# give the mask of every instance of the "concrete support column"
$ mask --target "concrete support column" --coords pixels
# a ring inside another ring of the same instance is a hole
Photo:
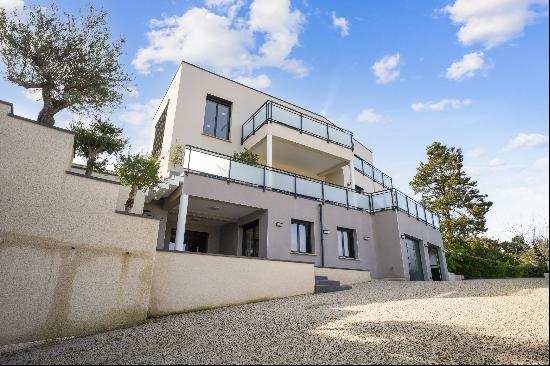
[[[268,134],[266,138],[267,142],[266,160],[266,164],[268,167],[272,167],[272,135],[270,134]]]
[[[349,164],[350,176],[350,187],[351,189],[355,189],[356,182],[355,178],[355,174],[354,163],[352,159]]]
[[[177,224],[176,228],[175,249],[177,251],[184,251],[184,237],[186,224],[186,220],[188,204],[188,194],[181,194],[180,198],[178,216]]]
[[[266,137],[266,164],[268,167],[272,167],[272,134],[268,133]],[[271,171],[267,171],[266,174],[265,181],[265,185],[268,187],[272,187],[272,175]]]

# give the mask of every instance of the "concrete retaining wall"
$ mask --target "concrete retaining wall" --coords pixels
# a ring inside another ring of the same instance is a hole
[[[120,194],[120,185],[106,180],[85,178],[70,172],[74,135],[65,130],[48,127],[13,115],[12,105],[0,102],[0,345],[64,336],[83,335],[131,325],[146,319],[159,221],[115,212]]]
[[[173,252],[166,252],[158,251],[156,257],[151,294],[150,311],[150,316],[159,316],[203,308],[224,306],[272,298],[277,298],[305,294],[310,294],[314,292],[314,264],[255,259],[191,253]]]
[[[370,272],[366,271],[352,270],[348,270],[331,268],[327,268],[315,267],[315,276],[328,276],[329,280],[333,280],[340,281],[341,285],[350,285],[359,283],[370,282],[371,278]]]

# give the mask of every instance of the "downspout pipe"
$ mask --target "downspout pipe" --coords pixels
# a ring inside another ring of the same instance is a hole
[[[319,204],[319,208],[320,228],[320,237],[321,255],[321,267],[324,267],[324,236],[323,217],[323,203]]]

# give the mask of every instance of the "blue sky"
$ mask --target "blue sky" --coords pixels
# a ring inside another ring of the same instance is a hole
[[[127,38],[124,60],[128,71],[135,75],[135,93],[126,97],[124,105],[112,117],[126,129],[135,150],[147,145],[150,118],[176,70],[178,61],[183,59],[262,89],[269,93],[325,115],[335,123],[354,132],[354,136],[374,151],[375,165],[393,177],[396,187],[410,194],[408,184],[421,160],[425,160],[425,147],[435,140],[464,149],[467,171],[495,204],[488,217],[489,235],[508,239],[514,230],[534,224],[541,228],[548,225],[548,127],[549,117],[548,0],[422,1],[207,0],[203,1],[172,0],[168,1],[99,1],[92,2],[107,10],[113,33]],[[2,80],[0,98],[14,103],[17,114],[34,118],[40,107],[31,94]],[[75,12],[87,1],[57,1],[61,9]],[[25,0],[0,0],[0,6],[8,7],[49,2]],[[72,116],[66,112],[57,118],[59,126],[66,125]]]

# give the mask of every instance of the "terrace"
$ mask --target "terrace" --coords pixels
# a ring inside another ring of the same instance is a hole
[[[186,174],[193,173],[234,183],[242,184],[264,190],[274,191],[283,194],[292,195],[296,198],[311,199],[352,209],[373,213],[385,210],[397,209],[434,228],[439,229],[439,217],[426,210],[421,204],[399,191],[393,188],[371,193],[364,193],[355,190],[263,165],[246,163],[225,155],[191,146],[186,146],[183,168]]]

